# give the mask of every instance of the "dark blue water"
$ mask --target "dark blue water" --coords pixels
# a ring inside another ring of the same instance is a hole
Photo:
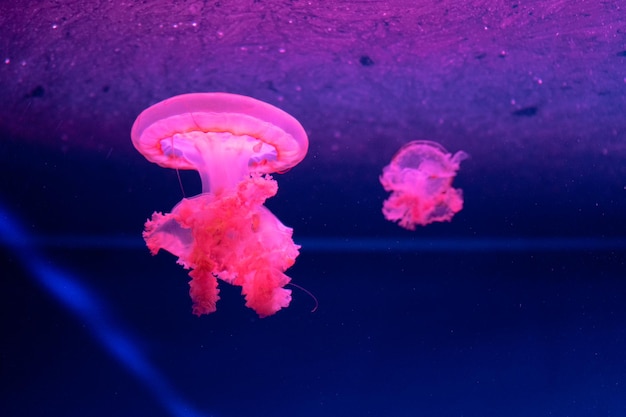
[[[1,207],[2,388],[0,414],[8,416],[346,416],[626,416],[624,389],[626,370],[626,282],[623,275],[626,251],[619,224],[612,227],[600,216],[583,213],[567,229],[547,207],[557,203],[546,199],[524,204],[522,198],[490,204],[477,186],[465,187],[466,207],[452,222],[407,233],[382,218],[379,207],[385,195],[376,183],[354,179],[318,185],[315,201],[298,187],[310,184],[297,169],[277,178],[282,190],[268,205],[294,231],[294,240],[302,245],[301,256],[287,274],[317,297],[320,305],[313,314],[314,300],[294,287],[291,307],[262,320],[246,307],[238,289],[222,284],[217,313],[199,318],[192,315],[186,273],[168,253],[151,257],[140,237],[143,223],[153,210],[169,210],[182,195],[174,172],[155,168],[140,160],[55,152],[12,141],[4,143],[3,150],[19,157],[6,159]],[[193,190],[198,180],[184,173],[183,184]],[[509,230],[493,226],[509,222]],[[28,152],[31,165],[22,164]],[[351,193],[340,189],[354,184]]]

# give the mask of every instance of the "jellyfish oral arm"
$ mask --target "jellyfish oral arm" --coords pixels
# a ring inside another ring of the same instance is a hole
[[[266,176],[255,175],[243,180],[234,190],[217,197],[209,193],[183,200],[168,214],[155,213],[146,224],[144,238],[153,254],[162,248],[178,256],[178,263],[191,270],[190,294],[193,302],[193,312],[197,315],[208,314],[215,311],[219,296],[217,278],[234,285],[241,286],[248,307],[253,309],[262,317],[268,316],[287,306],[291,299],[289,290],[283,288],[291,279],[283,272],[293,265],[299,253],[299,246],[294,244],[292,237],[293,230],[280,222],[263,204],[266,199],[274,195],[277,190],[276,181]]]

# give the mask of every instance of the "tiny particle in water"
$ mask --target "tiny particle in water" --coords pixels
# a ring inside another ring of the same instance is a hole
[[[27,97],[34,98],[39,98],[44,96],[45,90],[41,85],[37,85],[28,95],[27,93]]]
[[[374,61],[368,56],[366,55],[364,55],[360,57],[359,61],[361,65],[366,66],[370,66],[374,65]]]
[[[52,29],[57,29],[58,27],[58,26],[56,23],[52,25]]]
[[[278,93],[278,90],[273,83],[273,81],[269,80],[271,81],[267,81],[267,88],[270,90]]]
[[[281,54],[286,52],[286,49],[284,48],[279,48],[278,50],[279,54],[280,52]]]
[[[5,64],[10,64],[11,60],[10,62],[10,58],[6,58],[4,61]]]
[[[517,116],[523,116],[530,117],[536,115],[538,108],[535,106],[531,106],[529,107],[525,107],[512,112],[512,115]]]

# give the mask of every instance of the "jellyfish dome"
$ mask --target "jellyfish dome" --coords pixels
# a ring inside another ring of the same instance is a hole
[[[194,315],[213,313],[219,300],[218,279],[241,287],[247,306],[253,309],[263,318],[290,304],[291,291],[283,288],[291,279],[283,272],[295,262],[299,248],[292,240],[292,229],[284,225],[263,205],[266,199],[276,194],[279,186],[269,174],[284,171],[298,164],[305,157],[308,147],[308,138],[301,124],[287,113],[271,105],[249,97],[225,93],[197,93],[176,96],[151,106],[140,114],[132,127],[131,136],[135,148],[149,160],[163,167],[198,170],[202,183],[202,193],[192,198],[183,198],[169,214],[155,212],[145,225],[143,236],[152,255],[163,249],[178,257],[178,263],[190,271],[190,290]]]

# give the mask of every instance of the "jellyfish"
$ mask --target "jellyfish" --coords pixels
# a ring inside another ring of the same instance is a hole
[[[469,157],[465,152],[460,151],[452,156],[444,147],[437,143],[430,141],[413,141],[404,145],[396,154],[389,165],[384,168],[380,181],[386,191],[390,191],[392,195],[383,203],[383,213],[386,219],[393,222],[398,222],[400,226],[409,230],[415,230],[417,224],[423,226],[435,222],[450,221],[454,215],[463,208],[463,199],[462,190],[453,188],[451,184],[459,168],[460,162]]]
[[[177,263],[189,270],[192,311],[197,316],[214,312],[219,298],[218,279],[232,285],[240,286],[248,308],[253,308],[260,317],[270,316],[291,302],[291,290],[283,288],[291,279],[283,272],[294,264],[300,247],[292,241],[293,230],[283,224],[262,204],[277,193],[277,183],[270,174],[285,171],[299,163],[307,153],[308,138],[301,124],[287,113],[271,105],[249,97],[225,93],[196,93],[176,96],[153,105],[140,114],[132,126],[131,137],[135,148],[150,161],[163,167],[198,171],[202,185],[202,194],[183,199],[168,213],[155,212],[145,224],[143,237],[151,253],[155,255],[162,249],[178,257]]]

